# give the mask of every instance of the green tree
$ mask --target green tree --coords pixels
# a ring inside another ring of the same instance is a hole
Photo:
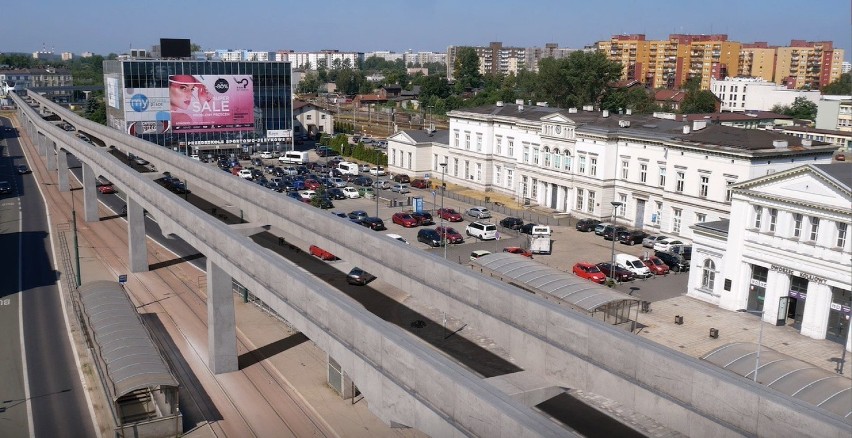
[[[104,95],[102,91],[91,93],[85,107],[84,114],[85,117],[90,120],[102,124],[106,124],[106,113],[104,101]]]
[[[319,79],[318,74],[314,72],[309,72],[303,76],[297,87],[298,93],[314,93],[319,87],[321,83]]]
[[[455,86],[456,92],[460,94],[466,90],[479,87],[481,79],[479,71],[479,58],[473,47],[465,47],[458,49],[453,68],[455,80]]]
[[[635,113],[640,114],[647,114],[657,110],[657,106],[648,90],[642,87],[624,88],[618,88],[612,87],[605,92],[601,102],[601,108],[616,112],[623,110],[630,109]]]
[[[831,95],[848,95],[852,94],[852,75],[849,73],[843,73],[838,79],[825,86],[822,90],[822,94]]]
[[[697,113],[710,113],[715,111],[717,99],[715,95],[708,90],[700,90],[701,77],[693,77],[688,79],[685,85],[686,93],[680,107],[680,112],[684,114]]]

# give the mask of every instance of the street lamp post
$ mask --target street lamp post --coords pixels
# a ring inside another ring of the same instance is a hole
[[[741,312],[750,313],[759,315],[760,319],[759,322],[760,326],[759,329],[758,346],[756,354],[755,369],[753,375],[753,381],[757,383],[758,382],[757,377],[760,364],[760,354],[762,347],[762,340],[763,328],[764,324],[763,317],[765,310],[759,310],[739,309],[736,311]]]
[[[77,287],[81,286],[81,276],[80,259],[78,239],[78,234],[76,216],[76,212],[73,188],[69,181],[69,191],[71,195],[72,205],[72,221],[73,241],[75,254],[76,276],[76,285]]]
[[[376,180],[377,180],[375,197],[376,201],[376,217],[379,218],[379,190],[381,190],[380,186],[378,183],[379,178],[378,171],[380,165],[379,162],[379,149],[377,148],[373,150],[375,150],[376,154]]]
[[[440,216],[440,223],[442,232],[441,237],[441,241],[443,245],[443,254],[445,260],[447,257],[447,250],[446,233],[444,229],[444,222],[443,213],[444,203],[445,181],[445,173],[447,162],[439,164],[442,170],[441,187],[441,208],[439,216]]]
[[[618,201],[611,201],[612,209],[612,233],[611,262],[610,270],[609,271],[611,280],[615,281],[615,242],[616,238],[615,227],[615,220],[617,209],[623,204]]]

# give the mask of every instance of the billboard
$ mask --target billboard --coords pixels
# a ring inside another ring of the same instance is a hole
[[[251,131],[254,127],[254,110],[253,81],[251,75],[233,75],[229,76],[209,75],[170,75],[168,93],[170,105],[171,129],[175,132],[197,133],[202,132],[237,131]]]

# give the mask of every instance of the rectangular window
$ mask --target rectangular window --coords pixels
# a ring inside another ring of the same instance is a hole
[[[579,158],[578,169],[578,173],[581,174],[585,174],[586,170],[586,156],[580,156]]]
[[[495,146],[495,153],[498,155],[502,154],[502,139],[501,135],[496,137]]]
[[[469,160],[465,160],[464,163],[464,178],[466,179],[470,179],[471,175],[470,170],[470,164]]]
[[[726,191],[725,200],[727,202],[731,202],[732,198],[732,186],[734,183],[734,181],[727,181]]]
[[[681,229],[681,220],[682,210],[674,208],[672,210],[673,215],[672,224],[672,233],[679,233]]]
[[[708,196],[709,188],[709,177],[707,176],[701,176],[700,179],[699,196],[702,197],[706,197]]]
[[[706,222],[706,214],[700,213],[696,213],[696,223],[701,223]]]
[[[837,231],[837,235],[836,246],[841,249],[845,247],[846,241],[847,232],[848,224],[846,223],[841,223],[836,223]]]
[[[584,203],[584,190],[581,188],[577,188],[576,191],[576,204],[575,209],[578,211],[583,211]]]
[[[618,216],[623,217],[625,216],[626,207],[627,203],[627,194],[619,194],[619,197],[621,204],[619,207],[617,214]]]
[[[590,213],[594,213],[595,207],[595,203],[596,193],[593,191],[589,190],[588,192],[587,205],[587,212]]]
[[[512,138],[508,138],[507,141],[507,155],[512,158],[514,158],[514,142]]]
[[[597,158],[595,157],[590,157],[590,175],[592,176],[596,176],[597,172]]]
[[[453,167],[453,174],[456,178],[458,176],[459,166],[459,160],[458,158],[454,158]]]
[[[530,154],[529,146],[525,145],[523,147],[523,153],[522,162],[525,163],[529,163],[529,152]]]
[[[753,228],[758,229],[756,230],[760,231],[761,227],[763,207],[759,206],[755,206],[754,209],[754,217]]]
[[[800,214],[797,213],[793,215],[794,223],[793,233],[793,237],[798,238],[802,237],[801,236],[803,218],[804,217]]]
[[[481,163],[476,163],[476,180],[478,181],[482,181],[482,167]]]
[[[665,187],[666,181],[666,168],[662,167],[659,170],[659,186],[661,187]]]
[[[470,134],[469,132],[465,132],[465,148],[466,150],[470,150]]]
[[[819,223],[819,218],[815,217],[810,217],[810,241],[816,242],[818,237]]]
[[[768,231],[772,233],[776,232],[777,220],[778,210],[776,209],[769,209],[769,227]]]
[[[676,191],[679,192],[683,192],[684,188],[685,173],[683,172],[677,172],[676,177]]]
[[[528,197],[528,177],[526,176],[522,176],[522,195],[524,198]]]
[[[645,183],[647,182],[647,170],[648,168],[647,164],[640,164],[640,182]]]
[[[510,169],[507,169],[507,174],[506,187],[513,188],[513,175],[514,171]]]
[[[654,214],[652,218],[652,222],[658,225],[661,223],[662,202],[656,202],[655,205],[656,205],[656,209]]]
[[[622,161],[621,164],[621,177],[623,180],[627,180],[629,175],[629,162],[627,161]]]
[[[502,181],[501,176],[502,178],[501,171],[501,166],[495,166],[495,170],[494,183],[499,186],[502,186]]]
[[[436,171],[438,170],[438,156],[437,154],[433,154],[433,170]]]
[[[536,178],[532,178],[531,181],[531,198],[536,199],[537,197],[538,180]]]
[[[408,165],[407,167],[410,171],[412,168],[412,160],[413,162],[412,156],[412,152],[408,152]]]
[[[454,146],[458,148],[460,144],[459,143],[460,134],[458,130],[454,130]]]
[[[532,149],[532,160],[533,164],[538,165],[539,165],[539,159],[540,153],[539,148],[534,146]]]
[[[396,151],[395,149],[391,149],[391,163],[392,165],[396,165]]]
[[[482,135],[481,133],[477,133],[476,136],[476,150],[477,152],[481,152],[482,148]]]

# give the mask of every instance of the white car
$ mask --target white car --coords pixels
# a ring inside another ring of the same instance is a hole
[[[299,192],[299,195],[304,199],[312,199],[316,197],[316,192],[313,190],[304,190]]]
[[[273,153],[268,151],[264,151],[266,152],[261,152],[260,157],[262,159],[272,159],[273,157]]]
[[[682,245],[685,243],[679,239],[673,238],[667,238],[661,240],[655,241],[653,249],[656,251],[661,251],[665,252],[670,250],[672,246],[677,245]]]
[[[356,188],[347,186],[348,187],[342,187],[341,189],[345,196],[349,199],[355,199],[360,198],[360,194]]]
[[[360,169],[360,172],[362,172],[366,173],[370,171],[371,166],[368,164],[362,164],[359,169]]]
[[[238,174],[239,177],[242,178],[250,180],[253,178],[251,170],[247,169],[241,169]]]
[[[386,234],[386,236],[399,241],[406,244],[409,244],[409,242],[401,236],[397,234]]]
[[[197,154],[193,154],[189,157],[192,159],[198,161],[200,161],[200,156]]]
[[[371,167],[369,173],[373,175],[379,176],[383,176],[387,174],[386,173],[384,167],[380,166],[376,167],[374,166],[375,167]]]
[[[410,193],[410,191],[409,184],[403,183],[396,183],[398,184],[394,184],[391,188],[392,192],[400,193],[401,194]]]
[[[346,187],[347,183],[347,181],[346,181],[341,178],[337,177],[334,177],[330,179],[330,180],[334,187],[341,188]]]

